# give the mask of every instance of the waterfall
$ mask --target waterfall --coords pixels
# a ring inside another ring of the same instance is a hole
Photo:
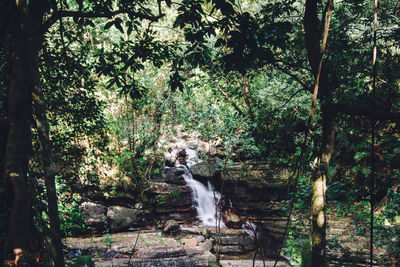
[[[217,221],[216,218],[216,204],[220,200],[221,196],[219,192],[213,190],[210,182],[208,180],[208,185],[207,187],[202,183],[194,179],[192,175],[189,170],[184,166],[185,174],[183,174],[183,178],[184,178],[187,184],[192,190],[192,198],[193,204],[196,208],[198,217],[204,225],[209,226],[216,226]],[[221,228],[224,224],[221,219]]]
[[[176,155],[177,158],[182,157],[181,159],[176,159],[175,166],[184,170],[185,173],[182,175],[187,185],[191,188],[192,192],[192,200],[193,204],[197,211],[197,215],[201,222],[206,226],[217,226],[216,213],[216,205],[219,201],[222,195],[218,192],[213,190],[211,183],[208,180],[208,185],[206,186],[202,183],[194,179],[189,169],[189,167],[199,162],[197,146],[192,146],[184,144],[180,144],[177,148],[172,151],[171,150],[171,154]],[[221,218],[219,225],[222,227],[226,227]]]

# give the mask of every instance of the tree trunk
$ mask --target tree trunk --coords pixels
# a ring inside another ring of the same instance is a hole
[[[43,96],[39,86],[37,86],[33,96],[35,112],[37,123],[37,128],[43,156],[43,166],[48,205],[48,213],[50,224],[51,253],[56,267],[64,267],[65,265],[64,260],[62,238],[60,228],[60,224],[56,190],[54,167],[51,157],[51,142],[49,136],[50,128],[46,113],[46,107]],[[39,77],[39,73],[37,73],[37,77]],[[36,84],[40,84],[38,80]]]
[[[312,233],[312,258],[311,266],[315,267],[324,266],[326,238],[325,196],[327,185],[328,169],[334,149],[335,142],[336,112],[331,110],[332,105],[333,91],[338,87],[329,80],[327,71],[325,67],[319,68],[321,57],[321,49],[320,45],[322,25],[318,18],[318,1],[314,0],[306,0],[306,7],[304,17],[305,41],[308,59],[310,64],[313,75],[317,78],[319,70],[319,92],[318,97],[321,101],[322,129],[322,137],[320,158],[320,162],[317,176],[314,182],[313,188],[312,205],[312,222],[313,226]],[[327,34],[327,29],[325,29],[325,34]],[[333,75],[336,73],[330,73]]]
[[[4,258],[12,251],[15,255],[15,262],[17,266],[34,266],[34,257],[33,253],[38,250],[37,240],[35,240],[35,229],[33,221],[32,199],[32,195],[27,175],[29,161],[29,157],[31,153],[31,133],[32,111],[32,91],[34,87],[35,64],[37,57],[37,52],[35,57],[34,40],[28,16],[26,13],[26,7],[23,1],[9,2],[13,6],[9,7],[11,11],[7,25],[8,27],[4,42],[5,50],[10,57],[10,69],[7,92],[7,102],[8,130],[4,161],[4,183],[10,185],[10,192],[12,200],[7,233],[3,248]]]
[[[8,224],[7,219],[9,216],[9,208],[10,204],[9,197],[9,185],[5,184],[4,175],[4,165],[6,146],[7,142],[8,128],[8,123],[5,115],[0,118],[0,197],[1,201],[0,208],[0,267],[4,260],[3,256],[4,247],[4,243],[6,236],[7,228]],[[0,110],[1,115],[6,110]]]
[[[322,132],[321,155],[318,173],[313,185],[312,208],[312,222],[313,226],[312,231],[312,266],[315,267],[324,265],[326,238],[326,225],[325,202],[325,197],[328,174],[328,169],[334,149],[335,139],[336,118],[335,114],[329,112],[329,105],[322,105]]]
[[[243,99],[246,105],[247,111],[247,113],[252,123],[256,122],[255,121],[254,113],[253,113],[250,101],[248,97],[249,92],[248,81],[246,77],[243,77],[242,80],[242,84],[241,88],[243,96]]]

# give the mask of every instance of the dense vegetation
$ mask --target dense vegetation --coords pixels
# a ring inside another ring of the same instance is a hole
[[[5,0],[0,3],[0,183],[0,262],[13,259],[17,248],[21,249],[20,261],[32,267],[37,256],[41,255],[39,264],[54,262],[55,266],[64,266],[61,237],[69,235],[85,233],[85,226],[77,208],[82,196],[73,193],[76,186],[92,195],[101,187],[111,195],[127,189],[138,199],[146,188],[146,182],[151,175],[160,171],[162,162],[155,151],[161,135],[173,134],[174,126],[179,125],[207,140],[219,139],[234,160],[263,159],[292,169],[294,174],[288,187],[296,189],[286,208],[298,215],[310,213],[313,225],[312,236],[300,236],[290,229],[283,249],[294,258],[300,253],[299,244],[311,243],[311,265],[323,266],[326,241],[326,212],[338,216],[355,213],[365,226],[370,225],[373,218],[374,246],[388,246],[394,264],[399,264],[400,253],[399,224],[400,104],[399,37],[400,6],[396,1],[380,0],[378,10],[378,29],[376,33],[377,63],[373,65],[374,29],[374,6],[372,1],[333,1],[333,9],[328,32],[324,27],[332,2],[311,0],[241,1],[228,0],[136,1],[113,0],[99,1],[68,0],[52,1],[17,1]],[[314,115],[309,117],[316,77],[319,85]],[[328,33],[326,49],[322,49],[323,33]]]

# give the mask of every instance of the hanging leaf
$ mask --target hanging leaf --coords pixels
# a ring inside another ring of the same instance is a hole
[[[110,28],[114,23],[113,19],[112,21],[107,22],[104,27],[105,30]]]

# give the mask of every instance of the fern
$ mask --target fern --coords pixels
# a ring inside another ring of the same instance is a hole
[[[371,167],[369,166],[362,166],[360,169],[361,173],[366,177],[368,177],[371,173]]]
[[[367,158],[368,156],[369,158],[369,152],[368,152],[362,151],[364,152],[358,152],[354,155],[354,159],[356,162],[360,162],[362,160]]]
[[[327,169],[328,174],[328,178],[332,178],[333,177],[337,174],[337,168],[333,166],[328,166],[328,171]]]

